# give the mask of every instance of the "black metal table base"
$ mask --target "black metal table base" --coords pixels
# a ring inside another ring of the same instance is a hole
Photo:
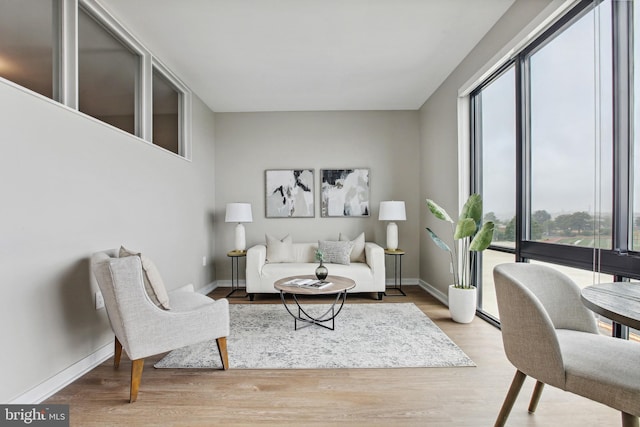
[[[233,289],[232,287],[232,290],[224,297],[227,298],[246,298],[249,296],[244,288],[237,288]],[[233,295],[237,292],[242,292],[245,294],[239,295]]]
[[[281,299],[287,311],[294,319],[294,330],[302,329],[310,326],[315,325],[331,330],[335,330],[335,317],[339,314],[343,307],[346,300],[347,293],[346,290],[336,294],[336,298],[329,308],[329,309],[319,316],[314,317],[305,310],[301,305],[297,294],[291,294],[293,300],[297,306],[298,310],[297,314],[290,309],[287,303],[285,294],[287,293],[281,290],[280,293]],[[298,328],[298,322],[306,323],[302,326]],[[326,325],[325,322],[331,322],[331,326]],[[336,311],[336,305],[340,302],[339,306]]]
[[[239,257],[231,257],[232,267],[231,291],[227,294],[225,298],[245,298],[249,296],[246,292],[246,288],[239,288]],[[243,291],[245,295],[232,295],[239,291]]]

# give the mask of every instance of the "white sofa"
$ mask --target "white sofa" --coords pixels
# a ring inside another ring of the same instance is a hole
[[[256,293],[275,293],[279,292],[274,288],[274,282],[284,277],[313,274],[318,264],[315,260],[315,252],[318,247],[318,243],[293,243],[294,262],[267,262],[267,249],[265,244],[256,245],[248,249],[246,260],[246,290],[252,302]],[[348,265],[331,263],[325,263],[330,275],[336,275],[351,278],[356,282],[356,286],[348,292],[369,292],[376,293],[377,299],[382,299],[385,291],[385,261],[384,248],[372,242],[365,242],[365,262],[352,262]]]

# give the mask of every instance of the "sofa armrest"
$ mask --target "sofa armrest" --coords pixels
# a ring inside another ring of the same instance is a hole
[[[246,280],[247,292],[251,292],[251,290],[260,287],[262,269],[266,262],[266,245],[256,245],[251,247],[247,250],[245,280]]]
[[[366,262],[372,271],[374,282],[377,288],[384,289],[386,282],[385,257],[384,248],[373,242],[365,242],[365,254]]]

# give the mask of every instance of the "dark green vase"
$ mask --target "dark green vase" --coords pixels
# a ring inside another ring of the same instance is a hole
[[[319,266],[315,269],[315,274],[319,281],[320,280],[325,280],[328,275],[328,269],[323,265],[322,261],[321,261]]]

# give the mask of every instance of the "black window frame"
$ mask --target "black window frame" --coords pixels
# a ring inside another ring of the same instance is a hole
[[[612,1],[612,17],[613,57],[611,66],[613,79],[613,157],[612,244],[611,249],[597,249],[540,242],[529,240],[529,221],[531,189],[530,180],[530,152],[529,58],[567,28],[599,5],[601,1],[583,0],[478,85],[469,95],[471,168],[470,175],[470,188],[472,192],[482,192],[482,162],[481,103],[482,91],[512,66],[516,68],[515,88],[516,118],[516,205],[516,220],[515,249],[491,244],[487,250],[512,253],[516,262],[541,261],[591,271],[595,268],[600,272],[614,276],[616,280],[640,279],[640,251],[632,251],[633,208],[632,204],[633,176],[633,2]],[[477,314],[497,325],[499,320],[479,309]],[[476,262],[475,280],[479,284],[482,276],[481,262]]]

